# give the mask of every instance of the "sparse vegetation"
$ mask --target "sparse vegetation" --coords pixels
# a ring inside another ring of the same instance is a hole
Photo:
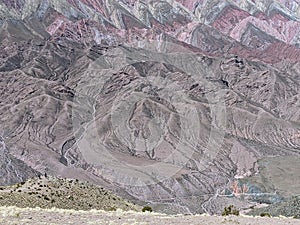
[[[239,215],[239,210],[238,210],[232,205],[229,206],[224,208],[224,210],[222,214],[222,216],[234,215],[237,216]]]
[[[258,215],[267,214],[273,217],[282,216],[298,218],[300,218],[300,198],[299,196],[295,196],[285,200],[284,201],[272,204],[267,207],[262,208],[258,208],[254,209],[247,214],[249,215]]]
[[[54,208],[81,210],[100,209],[114,211],[118,208],[125,210],[131,210],[140,211],[141,208],[125,200],[114,195],[113,193],[102,188],[85,182],[80,182],[77,180],[61,179],[48,176],[46,177],[34,178],[24,183],[11,186],[12,187],[6,187],[0,190],[0,206],[15,206],[23,208],[27,207]]]
[[[238,224],[243,225],[254,225],[263,224],[282,225],[286,224],[299,225],[300,221],[290,218],[268,218],[258,217],[254,218],[241,216],[237,217],[227,217],[203,215],[202,216],[194,215],[170,215],[155,213],[129,212],[113,208],[107,209],[112,211],[108,212],[96,210],[84,211],[70,210],[53,208],[49,209],[31,208],[6,207],[0,206],[0,224],[49,224],[49,218],[51,218],[51,224],[86,224],[88,220],[93,224],[105,224],[109,221],[110,224],[145,224],[145,220],[147,224],[174,224],[178,225],[189,224],[215,224],[234,225]]]

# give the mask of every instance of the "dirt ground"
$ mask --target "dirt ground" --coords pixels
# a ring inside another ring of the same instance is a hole
[[[229,216],[225,217],[219,216],[197,215],[168,215],[148,212],[142,213],[131,211],[127,212],[120,210],[108,212],[102,211],[101,210],[81,211],[53,209],[28,208],[24,209],[13,207],[0,207],[0,225],[24,225],[22,224],[52,225],[58,224],[59,225],[70,224],[74,225],[97,224],[105,224],[109,225],[122,224],[122,225],[141,224],[145,225],[148,224],[160,224],[169,225],[173,224],[180,225],[216,225],[221,224],[258,225],[289,225],[287,224],[296,225],[300,224],[300,220],[282,217],[278,218],[252,217],[242,215],[240,216]]]

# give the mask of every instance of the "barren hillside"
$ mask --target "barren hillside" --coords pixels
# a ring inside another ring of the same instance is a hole
[[[203,1],[189,0],[35,0],[0,0],[0,185],[11,185],[44,173],[55,176],[73,178],[90,182],[104,187],[131,201],[149,203],[158,211],[169,213],[221,213],[224,207],[232,204],[242,210],[262,203],[273,204],[300,193],[299,165],[300,135],[300,36],[299,1],[283,0],[242,0]]]

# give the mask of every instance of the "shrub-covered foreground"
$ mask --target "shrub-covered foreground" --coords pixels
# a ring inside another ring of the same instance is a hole
[[[135,205],[117,196],[111,192],[104,189],[104,188],[76,180],[68,179],[63,179],[51,177],[41,177],[28,180],[27,182],[18,184],[8,187],[1,187],[0,192],[0,206],[15,206],[23,208],[25,207],[58,208],[80,210],[100,209],[110,211],[115,210],[119,208],[125,210],[133,210],[140,211],[141,207]]]

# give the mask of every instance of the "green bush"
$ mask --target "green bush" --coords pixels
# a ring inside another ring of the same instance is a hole
[[[232,205],[229,206],[224,208],[224,211],[222,212],[222,216],[234,215],[238,216],[239,214],[239,210],[235,209],[236,208]]]
[[[262,217],[271,217],[269,213],[262,212],[260,215]]]
[[[146,212],[147,211],[152,212],[153,211],[151,207],[149,206],[144,206],[142,210],[142,212]]]
[[[113,207],[108,208],[108,211],[116,211],[117,209],[117,208],[113,206]]]

